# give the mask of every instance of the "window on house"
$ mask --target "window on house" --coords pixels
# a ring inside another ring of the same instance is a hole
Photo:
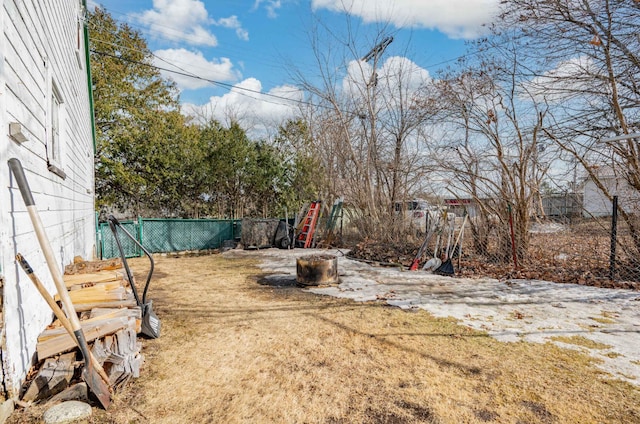
[[[59,163],[60,155],[59,153],[60,149],[60,111],[62,102],[59,92],[54,84],[52,87],[50,111],[51,111],[51,131],[49,143],[48,159],[53,162]]]
[[[81,2],[80,2],[77,19],[76,32],[76,39],[77,41],[75,53],[77,62],[80,69],[83,69],[84,54],[83,49],[83,33],[84,25],[86,18],[86,11]]]
[[[50,100],[50,130],[47,142],[47,160],[49,170],[64,179],[66,175],[61,168],[61,117],[63,109],[63,101],[57,86],[52,81]]]

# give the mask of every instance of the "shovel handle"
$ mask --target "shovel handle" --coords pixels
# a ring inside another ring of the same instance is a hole
[[[36,275],[31,267],[24,257],[18,252],[16,259],[29,278],[52,310],[54,314],[75,342],[79,345],[78,341],[75,335],[74,331],[70,322],[61,309]],[[106,384],[110,385],[109,378],[101,365],[91,351],[87,351],[92,364]]]
[[[21,164],[18,159],[12,158],[8,162],[16,180],[35,231],[36,235],[57,289],[58,294],[67,313],[74,331],[82,329],[74,307],[63,280],[62,274],[57,265],[55,257],[41,220],[36,208],[32,194]]]
[[[93,363],[90,359],[88,346],[78,317],[71,299],[63,280],[62,274],[57,264],[52,248],[37,210],[27,181],[21,164],[18,159],[13,158],[8,161],[9,167],[14,175],[20,190],[39,243],[45,257],[46,262],[55,284],[59,296],[65,309],[77,342],[85,360],[85,364],[83,375],[88,375],[85,379],[90,389],[94,392],[105,409],[108,407],[111,401],[108,385],[101,381],[103,377],[99,377],[96,382],[93,377]]]
[[[9,166],[13,173],[25,204],[27,207],[35,205],[35,203],[27,180],[25,175],[21,164],[18,159],[14,158],[10,158],[8,162]]]
[[[22,255],[18,252],[16,259],[24,271],[52,310],[63,326],[69,333],[73,334],[73,330],[70,322],[62,310],[48,292],[42,283],[36,275],[30,265]]]
[[[468,218],[468,215],[465,214],[464,219],[457,237],[455,242],[453,246],[457,246],[459,242],[463,231]]]

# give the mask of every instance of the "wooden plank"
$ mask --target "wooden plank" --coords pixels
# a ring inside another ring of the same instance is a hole
[[[55,358],[50,358],[46,360],[36,376],[32,381],[22,398],[23,401],[30,402],[48,398],[62,391],[67,388],[74,374],[74,369],[75,353],[69,353]]]
[[[112,319],[121,318],[123,317],[128,318],[132,315],[128,309],[124,308],[117,309],[113,308],[103,314],[80,322],[83,329],[102,324]],[[38,341],[42,341],[62,335],[69,334],[62,326],[58,328],[49,328],[43,331],[38,338]]]
[[[118,270],[122,268],[122,264],[121,259],[117,258],[113,259],[98,261],[88,261],[80,262],[68,265],[65,268],[65,274],[93,273],[104,270]]]
[[[95,283],[101,283],[114,281],[123,280],[124,276],[122,272],[110,271],[102,271],[95,273],[89,273],[66,275],[63,276],[64,282],[68,289],[78,284]]]
[[[127,316],[135,319],[136,324],[135,328],[136,334],[141,333],[142,315],[142,308],[136,305],[136,306],[128,308],[122,308],[123,312]],[[100,307],[91,309],[90,317],[93,318],[109,313],[115,309],[111,308],[98,308]]]
[[[104,302],[83,303],[79,304],[74,303],[74,307],[76,312],[80,312],[89,311],[93,309],[98,307],[105,308],[131,308],[137,306],[137,303],[132,294],[129,294],[125,300],[118,301]]]
[[[127,299],[127,292],[124,286],[119,282],[110,282],[106,283],[99,283],[89,287],[85,287],[74,290],[68,291],[71,300],[74,304],[79,303],[90,303],[114,301],[123,300]],[[53,297],[57,301],[61,300],[57,294]]]
[[[54,403],[73,400],[77,400],[85,402],[89,401],[88,392],[88,388],[85,382],[81,382],[69,387],[51,398],[48,402],[52,404]]]
[[[140,374],[140,369],[144,361],[144,357],[140,353],[141,345],[137,338],[137,333],[130,328],[125,328],[114,334],[109,340],[109,344],[104,343],[106,348],[109,352],[109,357],[106,361],[112,364],[109,368],[109,374],[110,382],[113,387],[117,387],[122,385],[132,378],[138,378]]]
[[[3,423],[7,421],[13,412],[15,408],[15,404],[13,399],[10,399],[5,401],[0,404],[0,423]]]
[[[106,316],[116,311],[122,315],[118,316],[127,316],[132,317],[138,319],[142,319],[142,312],[140,306],[136,306],[132,308],[121,309],[109,308],[104,308],[98,307],[92,309],[90,315],[90,319]]]
[[[108,335],[103,338],[96,339],[93,344],[91,351],[93,355],[96,359],[104,368],[104,364],[107,358],[109,358],[110,353],[108,349],[112,342],[113,337],[112,335]]]
[[[82,326],[85,337],[87,341],[92,341],[100,337],[104,337],[105,335],[112,334],[125,327],[135,327],[135,319],[124,317],[120,317],[102,322]],[[42,360],[52,356],[72,349],[76,347],[75,341],[68,333],[37,342],[36,349],[38,359]]]
[[[89,283],[85,286],[79,285],[75,285],[72,290],[69,290],[70,294],[72,292],[83,291],[88,293],[93,291],[97,292],[114,290],[119,288],[126,287],[124,280],[119,280],[117,281],[113,281],[98,283]]]

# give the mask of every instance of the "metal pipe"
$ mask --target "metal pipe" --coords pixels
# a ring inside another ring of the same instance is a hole
[[[627,140],[635,138],[640,138],[640,133],[632,133],[630,134],[625,134],[605,139],[600,140],[600,142],[605,143],[618,141]]]
[[[609,276],[610,280],[614,281],[615,275],[615,270],[617,238],[617,230],[618,208],[618,196],[613,196],[613,200],[611,228],[610,254]]]
[[[512,253],[515,269],[519,268],[518,264],[517,255],[517,250],[515,242],[515,237],[513,225],[513,221],[511,204],[509,202],[508,206],[509,220],[510,232],[512,249]]]

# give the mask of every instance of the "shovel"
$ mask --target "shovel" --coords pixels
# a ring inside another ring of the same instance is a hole
[[[451,258],[453,256],[451,252],[447,252],[447,259],[435,272],[448,275],[452,275],[455,273]],[[465,214],[460,230],[453,246],[451,250],[452,252],[458,249],[458,257],[460,260],[461,250],[461,246],[459,245],[461,237],[464,231],[464,228],[468,218],[468,214]],[[460,268],[460,265],[457,266]]]
[[[432,270],[440,266],[440,265],[442,261],[437,257],[437,253],[439,249],[440,240],[441,238],[441,234],[438,234],[434,248],[434,256],[425,263],[422,269],[428,271]]]
[[[95,395],[102,406],[107,409],[111,402],[109,388],[94,367],[91,360],[87,342],[73,304],[63,280],[62,274],[56,263],[55,257],[38,212],[21,164],[18,159],[12,158],[8,162],[10,168],[14,175],[35,231],[36,235],[57,289],[58,294],[67,313],[75,338],[84,358],[85,365],[82,371],[82,377],[91,391]]]
[[[152,306],[152,300],[147,301],[147,293],[154,268],[154,262],[150,253],[142,245],[138,240],[129,233],[113,215],[108,216],[108,222],[119,250],[123,265],[125,269],[127,277],[138,306],[141,308],[142,315],[141,334],[154,339],[160,337],[161,326],[161,322],[154,312]],[[122,246],[118,236],[117,227],[145,253],[150,261],[150,269],[147,276],[142,298],[140,298]]]
[[[411,265],[409,269],[409,270],[413,271],[417,271],[419,267],[419,262],[422,257],[427,246],[430,240],[434,233],[430,228],[428,232],[428,233],[425,238],[425,239]]]
[[[434,273],[446,275],[454,275],[454,270],[453,265],[451,259],[451,253],[452,249],[451,242],[453,238],[454,229],[455,225],[455,216],[451,221],[448,237],[447,246],[445,252],[445,259],[434,271]]]
[[[439,251],[441,247],[441,240],[444,244],[443,234],[446,223],[447,217],[447,212],[442,210],[442,214],[439,218],[436,226],[438,233],[435,244],[433,252],[433,257],[427,261],[424,265],[422,269],[426,271],[432,271],[437,268],[441,266],[442,260],[438,256]]]
[[[43,297],[54,313],[56,317],[74,340],[78,343],[75,337],[74,331],[71,323],[62,310],[40,281],[27,261],[20,253],[17,253],[16,259],[29,278],[30,278],[34,285]],[[91,362],[106,384],[110,385],[109,378],[102,366],[91,352],[92,351],[88,351]]]

